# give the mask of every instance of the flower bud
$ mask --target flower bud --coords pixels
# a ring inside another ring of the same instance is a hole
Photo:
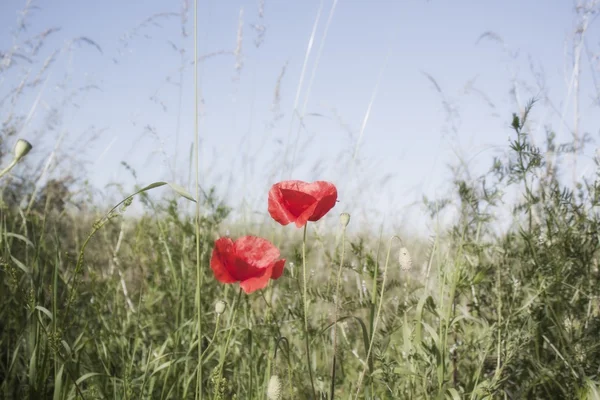
[[[399,263],[402,270],[407,271],[411,269],[412,269],[412,259],[407,248],[403,247],[402,247],[399,252]]]
[[[281,400],[282,398],[282,385],[281,381],[277,375],[272,375],[269,381],[267,389],[267,398],[270,400]]]
[[[350,219],[350,214],[345,212],[340,214],[340,222],[343,227],[344,228],[346,228],[348,226]]]
[[[220,300],[216,302],[215,307],[215,313],[218,315],[220,315],[224,313],[226,307],[226,303],[224,301]]]
[[[15,161],[16,162],[17,162],[21,159],[26,156],[28,152],[32,149],[32,145],[27,141],[22,139],[19,139],[16,144],[14,149]]]

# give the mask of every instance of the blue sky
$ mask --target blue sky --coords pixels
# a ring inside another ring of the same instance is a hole
[[[375,219],[387,218],[414,229],[422,223],[419,201],[424,193],[431,198],[447,193],[451,176],[447,167],[462,157],[476,173],[489,167],[492,157],[508,149],[510,115],[518,109],[512,88],[522,105],[539,90],[533,70],[543,71],[544,85],[553,103],[541,102],[534,112],[531,129],[539,144],[546,125],[556,130],[560,141],[568,140],[574,121],[569,85],[572,69],[572,43],[577,20],[571,1],[533,0],[443,1],[439,0],[375,1],[338,0],[324,39],[333,1],[264,1],[262,18],[260,0],[244,1],[199,1],[199,55],[213,54],[200,63],[202,105],[200,122],[202,184],[215,187],[234,205],[244,201],[261,214],[269,186],[277,179],[332,180],[340,191],[339,211],[376,210]],[[23,94],[13,110],[26,115],[36,104],[34,115],[19,133],[36,145],[35,157],[45,158],[62,134],[61,149],[75,151],[86,163],[86,176],[97,189],[116,181],[133,188],[134,180],[121,164],[124,160],[136,170],[139,184],[164,179],[188,185],[189,150],[193,137],[193,2],[171,1],[33,1],[26,32],[17,32],[18,12],[24,8],[24,0],[3,0],[0,4],[0,48],[2,52],[48,28],[58,27],[31,64],[23,63],[0,76],[0,99],[28,72],[35,73],[54,50],[60,51],[44,77],[45,83]],[[592,98],[595,92],[593,73],[600,79],[600,61],[582,57],[580,129],[598,138],[600,114]],[[293,112],[307,47],[316,20],[318,24],[298,99],[297,114],[305,110],[302,129]],[[598,23],[593,20],[586,34],[589,52],[600,52]],[[277,81],[284,67],[278,109],[273,109]],[[478,40],[484,32],[493,32],[504,41]],[[55,130],[47,131],[48,114],[55,108]],[[265,27],[263,42],[257,47],[257,24]],[[580,163],[587,164],[597,145],[590,146]],[[295,168],[283,168],[285,154],[289,167],[293,152],[296,147]],[[359,142],[361,127],[372,98],[370,114]],[[455,111],[449,119],[443,100]],[[439,94],[429,76],[434,78],[444,94]],[[564,112],[566,123],[562,125],[557,111]],[[61,172],[74,167],[66,163]],[[358,146],[357,160],[351,161]],[[6,107],[0,117],[6,118]]]

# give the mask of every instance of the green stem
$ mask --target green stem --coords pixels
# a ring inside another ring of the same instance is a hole
[[[499,268],[496,268],[497,272],[496,280],[497,306],[498,311],[497,312],[498,327],[497,348],[497,362],[495,374],[495,378],[498,379],[501,369],[502,343],[502,299],[500,289],[501,291],[501,272]]]
[[[218,330],[220,318],[220,314],[218,314],[217,317],[215,325],[215,327],[212,338],[211,339],[203,353],[201,354],[201,358],[204,358],[208,350],[215,340],[216,334]]]
[[[17,164],[17,160],[15,159],[13,159],[13,160],[4,170],[0,171],[0,178],[6,174]]]
[[[222,372],[225,359],[229,346],[233,330],[233,325],[235,322],[235,318],[242,293],[242,288],[240,287],[238,294],[232,306],[232,311],[228,323],[228,334],[224,349],[221,353],[219,364],[219,368],[217,385],[219,385],[222,378]]]
[[[334,400],[335,386],[336,363],[337,345],[337,329],[339,302],[339,290],[344,259],[345,249],[345,234],[346,230],[344,226],[342,234],[342,249],[339,268],[338,270],[336,282],[335,297],[334,326],[333,324],[333,357],[331,375],[330,400]]]
[[[307,363],[312,391],[314,400],[316,397],[316,391],[315,391],[312,373],[310,355],[309,333],[308,324],[308,313],[307,290],[307,285],[306,262],[306,246],[307,224],[305,224],[303,234],[302,254],[303,272],[303,284],[304,322],[305,340]]]
[[[226,341],[225,350],[222,355],[221,358],[223,360],[228,349],[233,329],[233,326],[237,312],[238,307],[242,293],[242,288],[240,287],[238,294],[232,306],[232,312],[229,319],[228,324],[228,336]],[[222,361],[221,363],[221,368],[222,366]]]
[[[202,340],[202,304],[201,297],[202,277],[200,247],[200,231],[199,220],[200,216],[199,179],[199,131],[198,110],[199,106],[198,73],[198,1],[194,0],[194,143],[195,157],[194,161],[195,165],[196,195],[195,220],[196,248],[196,303],[198,331],[198,352],[196,398],[203,399],[203,384],[202,367],[203,363]]]

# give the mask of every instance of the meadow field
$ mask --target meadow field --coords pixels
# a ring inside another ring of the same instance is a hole
[[[593,151],[599,126],[582,133],[578,112],[568,140],[558,136],[559,126],[545,126],[542,140],[531,133],[538,119],[553,106],[540,90],[506,112],[500,111],[507,143],[503,152],[488,159],[473,172],[460,156],[449,170],[447,190],[435,198],[423,195],[418,207],[425,229],[416,232],[395,219],[394,213],[374,214],[363,194],[379,197],[390,180],[356,161],[373,100],[349,148],[331,149],[332,159],[360,177],[352,184],[315,166],[294,174],[285,157],[301,160],[303,142],[292,139],[277,152],[285,160],[264,170],[265,155],[217,172],[202,167],[203,113],[180,111],[176,119],[187,119],[192,129],[181,133],[181,141],[190,140],[189,154],[175,156],[186,175],[145,180],[148,164],[119,160],[128,181],[116,181],[99,190],[88,178],[86,140],[74,147],[62,137],[65,123],[79,107],[72,100],[90,88],[68,75],[61,84],[75,86],[57,107],[38,101],[54,62],[77,46],[102,50],[92,38],[78,37],[56,53],[47,41],[56,32],[51,28],[32,29],[26,19],[37,3],[26,0],[11,48],[0,48],[0,349],[0,399],[249,399],[600,399],[600,151]],[[205,100],[199,96],[198,62],[194,15],[196,3],[185,2],[180,17],[188,48],[178,50],[186,67],[175,73],[188,76],[190,108],[198,110]],[[575,9],[585,31],[600,11],[599,1],[589,1]],[[38,113],[51,140],[29,127]],[[262,168],[265,186],[245,177]],[[274,97],[277,110],[284,69],[277,81]],[[237,72],[244,66],[233,50]],[[435,78],[427,76],[436,89],[445,98]],[[104,135],[99,129],[87,132],[95,138]],[[142,23],[127,39],[146,29]],[[39,65],[21,75],[22,66]],[[145,23],[150,24],[165,16],[152,16]],[[49,59],[41,55],[44,46],[49,47]],[[583,39],[572,47],[582,51]],[[600,66],[591,74],[600,78]],[[304,125],[303,113],[295,123]],[[291,114],[299,110],[297,98]]]

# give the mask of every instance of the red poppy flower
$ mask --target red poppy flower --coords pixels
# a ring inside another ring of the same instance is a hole
[[[268,203],[268,210],[273,219],[283,225],[294,222],[297,227],[302,227],[309,221],[317,221],[325,215],[335,205],[337,198],[337,188],[331,183],[323,181],[318,181],[311,183],[295,180],[276,183],[269,192]]]
[[[240,282],[240,286],[247,294],[266,287],[270,279],[277,279],[282,275],[285,262],[285,259],[279,259],[280,252],[272,243],[265,239],[253,236],[245,236],[233,241],[227,237],[223,237],[216,240],[212,255],[210,264],[216,279],[223,283],[229,283]]]

